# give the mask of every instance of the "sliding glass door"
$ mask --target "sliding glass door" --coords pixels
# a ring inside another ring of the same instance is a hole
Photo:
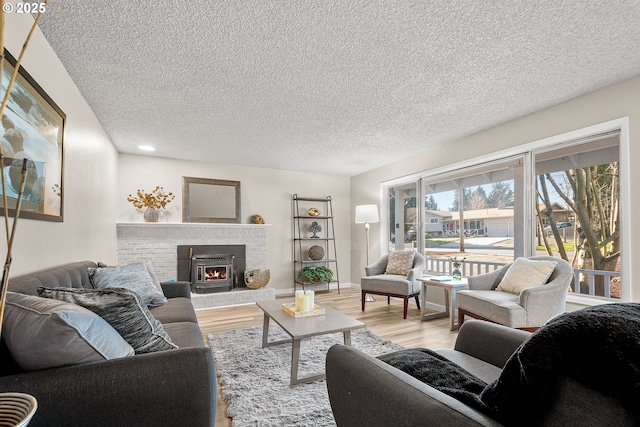
[[[419,210],[417,207],[417,193],[418,191],[416,182],[414,181],[408,183],[390,187],[387,192],[389,212],[388,237],[388,250],[418,250],[418,240]]]

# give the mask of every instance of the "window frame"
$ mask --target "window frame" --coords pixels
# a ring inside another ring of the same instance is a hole
[[[535,162],[535,155],[548,151],[552,151],[568,146],[580,145],[601,134],[618,133],[619,143],[619,157],[620,201],[621,233],[620,277],[622,285],[619,302],[629,302],[631,297],[630,272],[630,263],[628,258],[631,253],[631,240],[628,233],[623,232],[630,228],[631,215],[630,208],[631,195],[630,188],[629,117],[623,117],[523,144],[477,157],[395,179],[385,181],[380,184],[380,196],[381,216],[388,216],[389,208],[385,195],[390,187],[406,184],[415,183],[419,201],[424,199],[425,194],[423,182],[429,182],[439,177],[445,178],[449,175],[467,171],[471,174],[479,167],[506,162],[513,158],[522,158],[524,168],[521,198],[517,196],[515,203],[521,203],[524,214],[522,248],[514,247],[514,257],[527,257],[535,253],[535,217],[534,210],[536,173]],[[612,302],[611,298],[578,295],[573,293],[568,293],[567,302],[583,305],[593,305]],[[420,216],[417,220],[417,232],[422,236],[425,220],[424,209],[420,209]],[[390,231],[380,226],[380,242],[384,241]],[[424,240],[419,238],[417,250],[424,254]]]

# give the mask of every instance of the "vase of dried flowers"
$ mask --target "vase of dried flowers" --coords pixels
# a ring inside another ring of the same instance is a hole
[[[164,209],[168,203],[170,203],[176,196],[171,192],[166,193],[163,187],[157,186],[149,193],[139,189],[137,190],[136,197],[130,194],[127,200],[133,204],[136,208],[141,209],[146,207],[143,217],[145,222],[157,222],[159,218],[159,209]]]
[[[153,207],[149,206],[145,211],[143,215],[143,218],[145,222],[158,222],[159,216],[159,210]]]

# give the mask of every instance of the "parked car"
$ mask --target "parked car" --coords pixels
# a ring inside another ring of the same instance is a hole
[[[557,222],[556,224],[556,228],[560,229],[563,228],[569,228],[573,227],[573,224],[569,222]],[[550,232],[551,231],[551,227],[550,225],[546,225],[544,228],[544,229],[546,232]]]

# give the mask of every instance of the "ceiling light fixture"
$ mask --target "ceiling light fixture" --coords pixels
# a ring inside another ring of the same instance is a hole
[[[141,150],[146,151],[155,151],[155,147],[147,145],[140,145],[137,147]]]

